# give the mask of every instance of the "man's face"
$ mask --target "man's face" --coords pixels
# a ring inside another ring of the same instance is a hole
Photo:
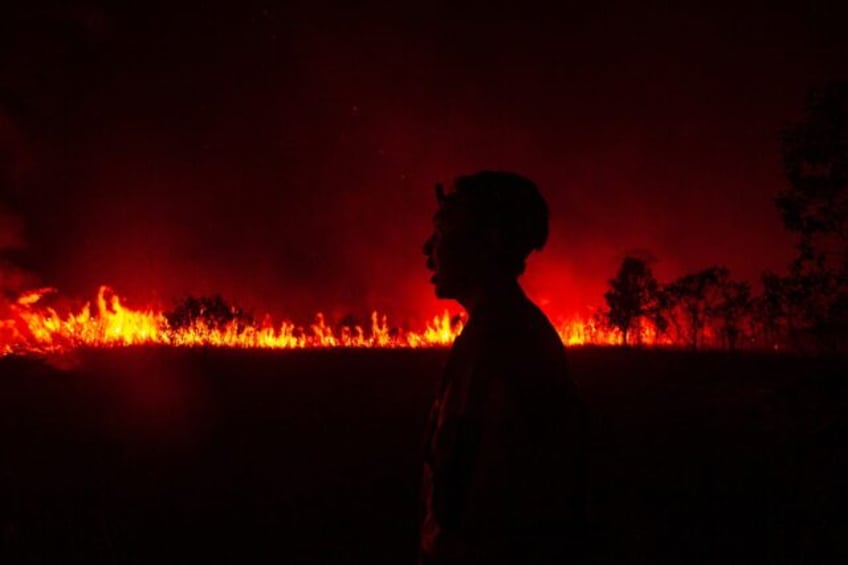
[[[424,244],[423,252],[427,257],[427,267],[433,274],[430,281],[435,285],[435,293],[440,298],[458,299],[468,295],[477,283],[481,273],[481,261],[485,259],[485,253],[481,247],[479,235],[474,233],[468,214],[455,206],[442,205],[434,217],[434,232]]]

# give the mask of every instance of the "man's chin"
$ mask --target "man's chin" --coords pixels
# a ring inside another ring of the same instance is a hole
[[[434,292],[437,298],[442,299],[451,299],[456,300],[461,293],[458,290],[457,285],[455,280],[446,278],[434,273],[429,282],[434,285]]]

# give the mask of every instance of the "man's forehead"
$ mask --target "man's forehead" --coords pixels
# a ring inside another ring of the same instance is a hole
[[[451,200],[444,200],[434,215],[433,221],[435,225],[441,227],[450,226],[452,227],[458,224],[466,224],[470,217],[470,212],[466,208]]]

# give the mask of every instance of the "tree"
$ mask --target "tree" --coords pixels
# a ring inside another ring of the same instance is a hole
[[[605,298],[608,308],[608,321],[611,326],[620,330],[622,334],[622,344],[627,345],[629,332],[639,324],[642,319],[649,316],[656,311],[656,303],[658,284],[649,266],[649,259],[631,256],[626,256],[622,261],[616,277],[609,281],[611,289],[605,293]],[[641,340],[641,336],[637,332],[637,340]]]
[[[674,330],[674,342],[679,345],[688,341],[687,337],[684,316],[681,315],[680,301],[681,299],[678,287],[673,282],[660,288],[657,294],[657,312],[656,317],[662,320],[663,332],[665,333],[671,326]]]
[[[788,318],[790,332],[811,334],[822,344],[837,342],[848,334],[848,314],[845,306],[848,302],[848,81],[830,83],[825,88],[811,92],[806,103],[807,115],[804,121],[792,125],[783,132],[782,153],[785,174],[790,186],[775,199],[785,227],[798,235],[798,254],[791,266],[789,277],[782,281],[786,309],[798,310],[795,319]]]
[[[210,296],[204,296],[197,298],[190,296],[165,315],[171,329],[179,329],[190,328],[199,324],[215,329],[225,329],[228,325],[235,324],[239,331],[253,322],[253,317],[241,309],[227,302],[220,295]]]
[[[688,332],[688,341],[692,350],[697,349],[699,343],[703,341],[704,328],[708,320],[713,317],[720,299],[720,289],[723,282],[727,279],[729,272],[725,267],[714,266],[691,274],[683,275],[665,288],[676,311],[673,315],[682,317]],[[680,319],[676,318],[676,323],[680,324]]]
[[[845,302],[846,294],[845,284],[840,282],[833,272],[826,269],[817,269],[801,270],[793,268],[788,276],[783,277],[779,280],[783,312],[787,325],[790,340],[796,349],[803,350],[812,347],[818,349],[824,348],[833,349],[846,334],[846,317],[842,306]]]
[[[720,299],[713,312],[714,316],[719,321],[719,330],[728,349],[732,351],[736,349],[739,338],[743,330],[743,324],[750,318],[752,304],[750,283],[741,281],[733,281],[726,279],[720,279]]]
[[[846,267],[846,249],[848,245],[848,81],[831,83],[823,89],[811,92],[807,100],[807,120],[788,127],[783,133],[782,150],[784,170],[791,186],[775,199],[784,224],[789,230],[800,234],[798,261],[825,264],[836,258],[836,266],[843,271]]]
[[[648,316],[656,332],[655,337],[657,341],[666,335],[671,324],[671,318],[670,311],[673,307],[673,299],[664,286],[660,285],[657,289],[654,295],[654,301]]]
[[[752,322],[758,335],[761,346],[769,349],[778,347],[781,334],[783,334],[786,317],[785,312],[783,294],[783,284],[784,278],[774,273],[766,272],[761,277],[763,289],[762,293],[752,299],[751,310]]]

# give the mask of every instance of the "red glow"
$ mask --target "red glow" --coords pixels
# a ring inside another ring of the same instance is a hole
[[[100,287],[94,305],[87,303],[77,310],[61,314],[56,309],[42,304],[43,297],[56,291],[46,288],[25,292],[7,306],[0,319],[0,355],[66,352],[81,347],[116,347],[138,345],[161,345],[181,347],[211,346],[216,347],[279,349],[346,347],[359,348],[436,347],[449,345],[462,330],[463,318],[445,311],[416,328],[392,328],[386,316],[373,311],[368,326],[334,326],[319,312],[311,325],[297,325],[289,321],[275,322],[268,316],[257,323],[240,324],[235,321],[216,326],[204,321],[196,321],[187,326],[172,329],[162,309],[129,307],[108,287]],[[616,332],[605,330],[589,319],[571,318],[558,324],[558,332],[567,345],[597,344],[616,344],[620,339]],[[655,342],[649,332],[644,336],[644,342],[650,344]]]

